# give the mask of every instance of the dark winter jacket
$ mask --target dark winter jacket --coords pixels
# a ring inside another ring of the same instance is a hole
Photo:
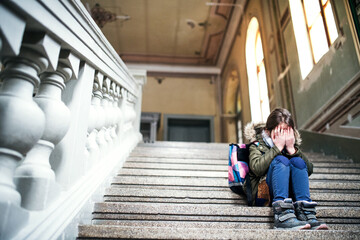
[[[265,124],[251,124],[246,125],[244,133],[245,137],[251,142],[255,142],[257,143],[250,146],[250,151],[249,162],[250,172],[249,174],[251,183],[252,193],[252,199],[255,200],[258,189],[259,182],[266,179],[267,172],[271,162],[276,156],[281,154],[287,156],[288,158],[295,157],[301,157],[305,162],[307,166],[309,177],[313,171],[313,165],[302,152],[300,148],[301,140],[300,135],[297,130],[294,131],[295,137],[295,142],[296,154],[290,155],[281,152],[276,146],[270,147],[265,143],[262,136],[262,132],[264,129]]]

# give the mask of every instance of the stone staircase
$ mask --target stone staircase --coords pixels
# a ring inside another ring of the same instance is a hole
[[[314,172],[310,178],[310,188],[312,199],[319,203],[317,214],[318,218],[326,222],[332,230],[325,231],[288,231],[272,229],[273,215],[270,207],[247,207],[244,198],[231,192],[227,184],[227,164],[228,145],[211,143],[157,142],[153,144],[139,144],[124,164],[123,167],[113,179],[111,187],[106,190],[103,202],[96,203],[94,207],[92,225],[79,225],[78,239],[127,239],[131,238],[144,239],[328,239],[360,239],[360,164],[312,153],[307,154],[314,164]]]

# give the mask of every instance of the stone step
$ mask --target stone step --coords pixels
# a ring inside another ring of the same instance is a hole
[[[162,142],[157,142],[150,144],[146,143],[142,143],[138,144],[138,148],[134,150],[146,147],[154,149],[157,149],[161,151],[161,149],[175,148],[180,149],[178,148],[183,148],[187,150],[187,151],[191,151],[193,149],[201,149],[220,150],[227,149],[229,148],[229,144],[225,143],[201,143],[195,142],[197,143],[181,142],[172,142],[160,141]],[[336,156],[326,155],[322,153],[309,152],[305,152],[307,156],[313,158],[322,158],[333,159],[337,159],[337,157]]]
[[[184,170],[189,170],[194,171],[201,170],[205,171],[228,172],[228,167],[227,162],[224,162],[223,165],[212,165],[184,164],[180,163],[176,164],[158,163],[143,163],[125,162],[122,169],[151,169]],[[319,167],[314,167],[314,173],[328,173],[332,174],[332,173],[355,174],[360,174],[360,168],[347,168],[335,167],[331,168]]]
[[[217,204],[221,203],[247,205],[245,196],[238,195],[229,190],[218,191],[206,190],[201,191],[197,190],[182,189],[178,190],[170,189],[148,189],[132,187],[133,188],[125,187],[112,187],[105,190],[104,202],[153,202],[176,203],[213,204]],[[312,193],[311,196],[313,201],[317,201],[320,206],[355,206],[360,207],[360,194],[318,193]]]
[[[186,152],[179,152],[175,153],[167,152],[132,152],[130,157],[152,157],[171,158],[178,158],[203,159],[210,159],[208,160],[215,159],[228,159],[227,152],[223,152],[207,153],[201,154]]]
[[[230,144],[224,143],[206,143],[198,142],[194,143],[184,142],[167,142],[163,141],[161,142],[157,142],[149,144],[147,143],[140,143],[139,142],[138,147],[158,148],[173,148],[200,149],[221,149],[228,148]]]
[[[119,176],[114,178],[113,184],[142,185],[146,185],[171,186],[187,186],[204,188],[209,187],[218,187],[228,189],[228,185],[227,178],[221,177],[217,178],[213,177],[197,177],[195,178],[193,174],[189,173],[183,172],[183,176],[179,175],[174,176],[170,175],[158,175],[161,173],[167,171],[161,171],[154,175],[146,176],[142,174],[134,175],[137,177],[129,176]],[[344,181],[310,180],[310,189],[327,189],[344,190],[344,189],[360,191],[360,183],[357,181]]]
[[[182,217],[190,216],[209,217],[215,217],[219,218],[226,217],[226,218],[242,216],[251,217],[272,217],[273,215],[270,207],[258,207],[236,206],[236,211],[234,211],[234,205],[230,204],[204,204],[200,205],[196,204],[177,204],[155,203],[120,203],[103,202],[99,203],[95,203],[94,212],[95,216],[99,216],[102,214],[135,214],[153,216],[157,218],[160,216],[165,216],[174,215]],[[354,223],[360,224],[360,207],[354,207],[348,208],[346,207],[317,207],[317,216],[320,218],[328,218],[349,219]]]
[[[97,225],[99,226],[79,226],[79,239],[110,238],[125,239],[133,238],[142,239],[225,239],[238,239],[240,235],[241,238],[248,239],[269,239],[325,239],[329,240],[336,239],[358,239],[360,231],[299,231],[268,230],[260,229],[246,229],[228,228],[224,229],[216,228],[184,228],[162,227],[127,226]]]
[[[180,177],[197,177],[220,178],[226,178],[227,180],[228,175],[228,171],[208,171],[200,170],[194,171],[187,169],[179,170],[169,169],[165,170],[159,169],[148,169],[142,168],[138,167],[140,168],[134,169],[124,168],[119,171],[118,175],[131,176],[157,176]],[[332,172],[332,171],[328,169],[320,170],[318,168],[314,174],[319,173],[325,173],[330,175],[338,173],[336,174],[342,173],[343,175],[346,174],[354,174],[352,173],[338,171],[335,169],[337,171]],[[355,175],[354,179],[356,179],[359,175]]]
[[[152,203],[97,203],[94,208],[93,221],[100,223],[103,221],[143,221],[178,221],[185,222],[189,221],[204,222],[230,222],[235,223],[242,222],[250,224],[257,223],[263,223],[263,229],[270,229],[273,219],[271,207],[252,207],[236,206],[229,204],[205,204],[201,205],[187,204],[174,204]],[[347,230],[360,230],[360,221],[359,214],[360,208],[356,207],[349,208],[347,207],[317,207],[317,215],[320,220],[325,220],[330,225],[339,230],[346,229],[342,226],[348,224]],[[247,229],[252,227],[244,225]]]
[[[203,149],[218,150],[223,151],[226,149],[228,152],[229,144],[225,143],[202,143],[176,142],[172,142],[160,141],[162,142],[157,142],[149,144],[147,143],[142,143],[138,144],[138,147],[134,150],[136,151],[138,150],[143,151],[142,147],[143,148],[153,149],[157,149],[157,151],[162,151],[162,149],[176,148],[177,149],[182,148],[186,149],[187,152],[192,150],[193,149],[200,149],[205,150]],[[339,159],[335,156],[327,155],[325,155],[321,153],[307,152],[306,155],[314,161],[318,161],[315,159],[319,158],[324,161],[329,160],[327,161],[332,161],[336,162],[337,161],[348,162],[352,162],[351,160],[347,160]]]
[[[223,159],[219,160],[213,159],[209,160],[209,159],[199,159],[177,158],[167,158],[145,157],[129,157],[126,162],[129,163],[146,163],[169,164],[181,164],[186,165],[186,164],[190,165],[194,164],[199,165],[212,165],[212,166],[216,165],[227,166],[228,162],[228,159]],[[326,162],[313,162],[314,167],[329,168],[360,168],[360,164],[359,163],[341,162],[336,162],[332,163]]]
[[[189,221],[162,221],[142,220],[138,220],[136,224],[137,226],[162,228],[166,227],[177,228],[206,228],[229,229],[273,229],[273,222],[265,222],[261,223],[253,222],[211,222]],[[120,220],[112,219],[100,219],[98,220],[93,220],[92,223],[96,225],[106,225],[129,226],[135,226],[133,221]],[[330,223],[332,224],[327,224],[331,230],[343,230],[358,231],[358,224],[346,223],[348,224]]]
[[[160,158],[187,159],[207,159],[208,161],[213,160],[221,160],[228,159],[228,154],[227,150],[225,151],[220,151],[222,152],[214,151],[214,153],[204,152],[200,153],[186,152],[187,151],[181,152],[168,152],[156,151],[152,152],[144,151],[135,151],[131,153],[130,157],[135,157],[140,158],[138,157],[156,158]],[[333,158],[309,158],[313,163],[317,162],[328,163],[352,163],[352,161],[350,160],[339,159]]]
[[[219,204],[215,205],[209,204],[198,205],[190,204],[172,204],[150,203],[130,203],[132,204],[124,203],[95,203],[94,214],[105,213],[127,214],[154,215],[163,215],[196,216],[237,217],[241,214],[241,216],[252,217],[273,217],[271,207],[257,207],[237,206],[236,211],[234,211],[234,205]],[[348,218],[351,222],[360,224],[360,207],[354,207],[350,208],[344,207],[317,207],[317,216],[320,218],[331,218],[344,219]]]

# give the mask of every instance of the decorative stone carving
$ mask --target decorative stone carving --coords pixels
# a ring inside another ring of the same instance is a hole
[[[20,204],[20,195],[15,189],[13,181],[13,173],[18,163],[42,136],[45,125],[45,115],[32,98],[34,87],[38,85],[40,81],[38,75],[48,67],[49,62],[43,55],[29,47],[22,47],[19,56],[16,57],[4,58],[3,62],[5,68],[0,77],[3,81],[0,93],[0,164],[0,194],[1,196],[0,201],[9,201],[15,204]]]
[[[59,188],[55,182],[55,175],[49,163],[49,158],[55,146],[65,135],[69,127],[70,121],[70,112],[67,106],[61,100],[61,96],[62,92],[65,88],[65,82],[69,80],[73,74],[73,69],[77,70],[79,65],[80,61],[69,52],[64,50],[60,54],[59,63],[55,72],[45,72],[40,75],[41,83],[37,94],[34,100],[44,112],[46,120],[44,132],[41,138],[35,146],[31,149],[22,165],[17,168],[15,174],[15,179],[17,183],[17,187],[22,196],[22,207],[32,210],[43,210],[59,193]]]

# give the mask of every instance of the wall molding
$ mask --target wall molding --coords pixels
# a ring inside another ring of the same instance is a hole
[[[325,104],[302,126],[299,128],[311,131],[323,133],[324,132],[331,131],[331,128],[337,128],[345,123],[344,122],[343,119],[347,117],[348,113],[354,116],[358,114],[358,110],[360,101],[360,71],[341,89]],[[332,131],[333,134],[343,135],[341,131],[337,132]],[[352,136],[350,135],[345,133],[345,135]],[[354,133],[358,136],[360,134]]]

